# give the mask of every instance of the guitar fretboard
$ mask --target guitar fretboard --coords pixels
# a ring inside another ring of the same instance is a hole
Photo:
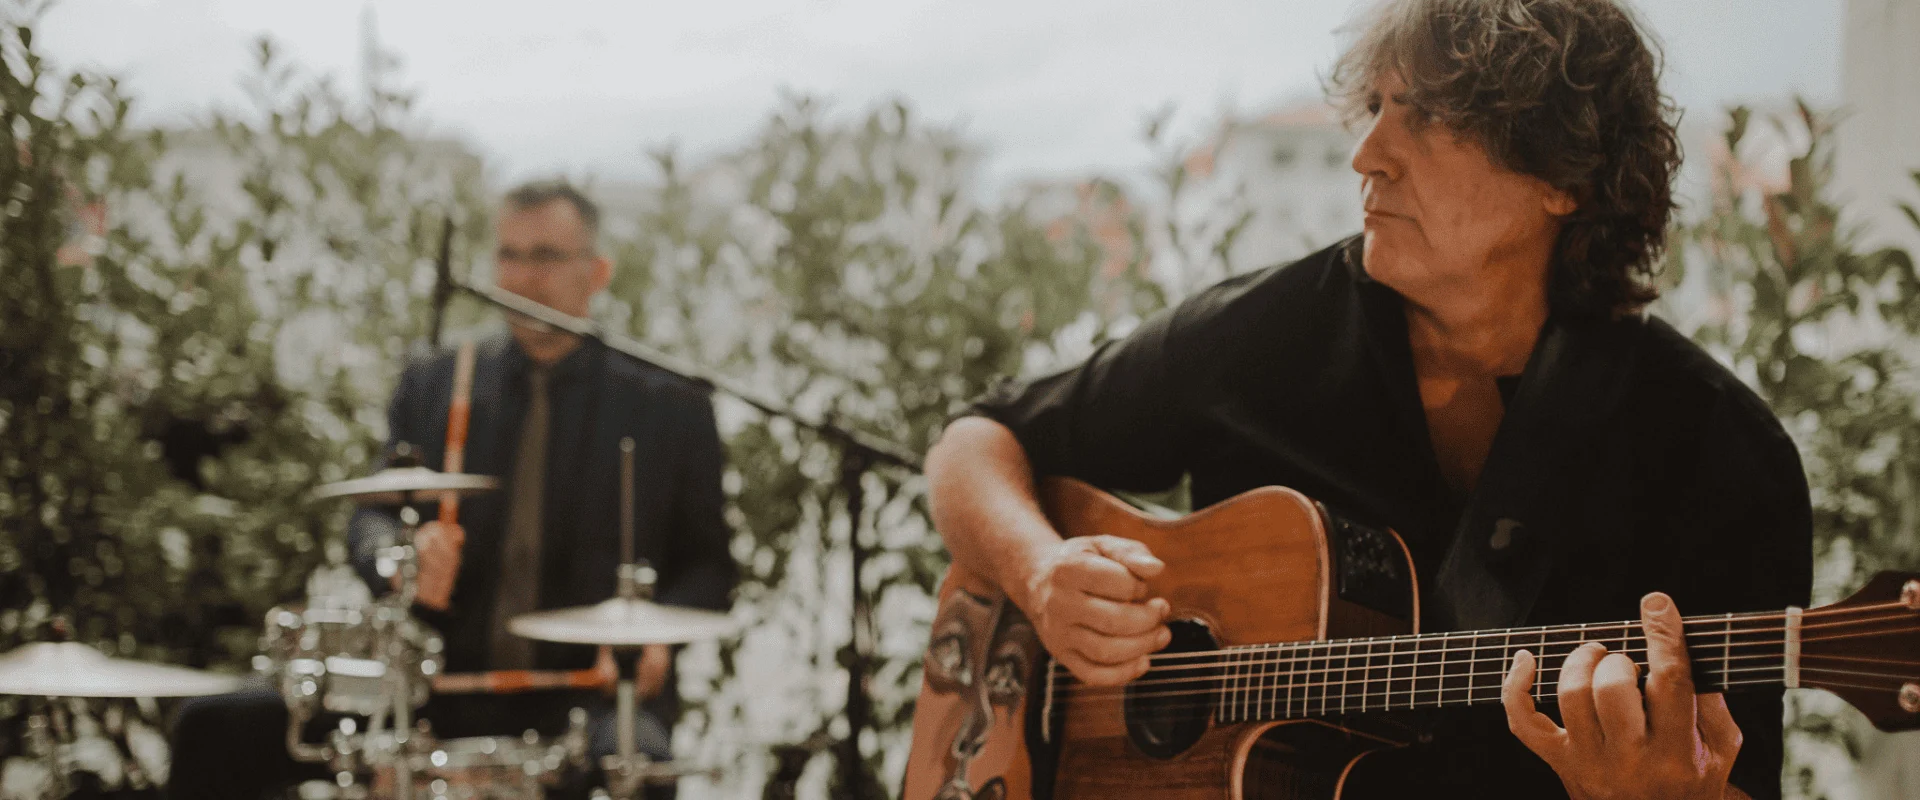
[[[1647,646],[1638,622],[1625,622],[1231,647],[1189,660],[1176,656],[1158,661],[1145,677],[1146,684],[1191,684],[1205,669],[1216,692],[1215,719],[1221,722],[1240,722],[1498,703],[1504,678],[1516,652],[1523,649],[1535,654],[1537,670],[1532,688],[1535,702],[1553,702],[1563,660],[1583,642],[1598,642],[1633,659],[1645,676]],[[1697,692],[1736,690],[1746,686],[1781,685],[1787,680],[1787,639],[1782,614],[1776,612],[1689,618],[1683,623]]]

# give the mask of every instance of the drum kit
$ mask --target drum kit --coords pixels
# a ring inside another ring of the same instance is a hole
[[[622,547],[617,596],[596,605],[534,612],[510,620],[511,633],[533,640],[609,647],[616,667],[616,752],[590,765],[585,710],[573,708],[567,733],[546,739],[530,729],[524,736],[435,739],[427,723],[413,717],[438,687],[460,687],[463,676],[444,675],[440,637],[409,613],[417,590],[417,558],[412,539],[421,522],[415,502],[454,498],[495,489],[495,478],[400,465],[367,477],[320,486],[314,498],[400,508],[401,534],[377,561],[381,574],[394,579],[395,590],[371,601],[364,596],[311,596],[306,604],[269,610],[255,669],[274,682],[289,711],[286,744],[295,761],[325,764],[336,777],[334,785],[302,787],[302,797],[457,800],[541,799],[546,789],[599,767],[613,800],[638,797],[642,786],[715,771],[653,760],[635,748],[636,676],[641,646],[721,639],[736,629],[729,615],[651,603],[653,570],[632,558],[631,480],[624,481]],[[24,645],[0,656],[0,694],[60,698],[185,697],[233,692],[243,683],[237,676],[111,657],[80,642],[45,642]],[[34,749],[47,760],[55,796],[65,794],[63,743],[47,740]],[[323,713],[343,716],[323,744],[303,742],[306,725]],[[632,445],[623,441],[624,469],[631,475]],[[29,731],[52,729],[29,721]]]

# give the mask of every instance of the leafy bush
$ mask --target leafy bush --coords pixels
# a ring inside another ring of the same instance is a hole
[[[1670,279],[1680,287],[1667,303],[1686,330],[1756,388],[1795,438],[1808,473],[1814,509],[1816,605],[1842,599],[1878,570],[1920,568],[1920,372],[1914,359],[1920,339],[1920,277],[1909,254],[1892,247],[1863,252],[1832,198],[1832,120],[1802,104],[1793,116],[1771,119],[1773,137],[1791,148],[1784,184],[1772,182],[1764,168],[1739,159],[1755,118],[1747,108],[1733,110],[1725,137],[1727,158],[1716,171],[1712,205],[1705,215],[1675,233]],[[1852,784],[1851,766],[1875,732],[1866,720],[1832,695],[1810,690],[1789,692],[1787,796],[1824,799]]]

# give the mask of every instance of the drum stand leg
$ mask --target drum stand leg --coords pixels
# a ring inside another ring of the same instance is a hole
[[[637,752],[635,733],[637,701],[636,692],[637,665],[642,651],[639,647],[615,647],[612,651],[618,673],[616,689],[616,754],[603,759],[602,765],[611,797],[615,800],[636,800],[647,775],[650,758]]]
[[[64,798],[71,792],[72,788],[67,778],[68,759],[62,757],[61,729],[65,728],[58,719],[60,698],[40,698],[37,704],[40,712],[29,714],[27,719],[26,742],[29,752],[43,756],[48,773],[47,798]]]
[[[396,800],[412,800],[415,787],[411,772],[410,738],[413,728],[413,687],[409,670],[395,667],[400,646],[398,625],[389,625],[382,632],[382,651],[390,665],[386,672],[393,702],[393,750]],[[398,590],[388,596],[402,612],[409,611],[417,593],[418,557],[414,542],[420,519],[417,512],[409,502],[402,506],[400,513],[402,528],[401,556],[399,566],[400,581]]]

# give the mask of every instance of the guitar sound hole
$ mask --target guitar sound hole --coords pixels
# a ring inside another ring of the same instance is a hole
[[[1126,688],[1124,710],[1129,740],[1144,754],[1155,759],[1171,759],[1191,748],[1205,733],[1213,713],[1220,672],[1213,656],[1196,656],[1189,659],[1167,658],[1169,654],[1202,653],[1217,650],[1217,643],[1205,624],[1196,620],[1175,620],[1168,623],[1172,633],[1171,642],[1160,653],[1147,673]]]

